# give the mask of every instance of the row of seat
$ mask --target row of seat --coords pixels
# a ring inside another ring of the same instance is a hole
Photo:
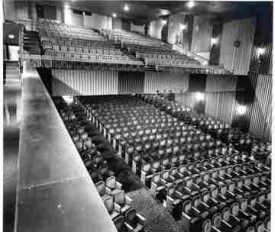
[[[162,97],[155,95],[152,96],[148,95],[142,95],[138,97],[149,103],[154,105],[160,108],[166,112],[182,120],[188,124],[193,125],[205,132],[210,133],[214,138],[218,138],[227,144],[232,143],[237,150],[244,151],[251,153],[253,147],[254,156],[257,152],[257,151],[266,157],[270,154],[271,150],[270,143],[261,141],[250,134],[241,132],[238,128],[230,128],[229,125],[223,123],[210,117],[200,114],[185,107],[182,107],[177,103],[166,100]]]
[[[140,171],[142,161],[149,161],[145,155],[151,153],[151,158],[160,159],[163,154],[165,163],[170,162],[170,158],[177,161],[182,152],[186,152],[199,151],[207,146],[214,152],[215,149],[222,149],[221,142],[218,141],[216,144],[210,140],[210,136],[204,135],[199,131],[195,131],[192,127],[188,128],[182,124],[176,122],[172,123],[173,119],[168,115],[163,115],[164,121],[158,124],[157,120],[153,125],[151,120],[146,120],[143,115],[139,120],[135,119],[136,117],[130,119],[135,120],[136,126],[134,124],[128,123],[127,119],[123,117],[124,114],[130,116],[131,114],[125,109],[121,111],[110,110],[113,116],[107,120],[103,120],[102,117],[97,119],[91,115],[103,114],[103,111],[90,113],[86,111],[89,116],[109,140],[111,142],[113,141],[114,148],[119,150],[119,152],[133,168],[134,171]],[[123,120],[123,125],[115,121],[113,117],[118,117]],[[158,117],[160,112],[154,109],[153,113],[157,113],[157,115],[153,114],[152,117]],[[134,114],[138,115],[139,110],[143,114],[143,109],[136,109]],[[146,128],[150,122],[152,127],[143,130],[142,125]],[[169,157],[170,154],[178,152],[174,157]],[[189,146],[186,146],[186,141],[189,141]],[[135,163],[131,164],[134,159]],[[157,156],[154,156],[154,151]],[[144,124],[141,122],[147,122],[148,122]],[[168,117],[167,121],[165,117]]]
[[[95,130],[79,106],[75,105],[68,106],[61,98],[55,99],[55,103],[77,149],[101,197],[103,202],[113,221],[116,227],[119,232],[128,231],[134,232],[135,231],[144,231],[144,222],[145,220],[141,215],[137,214],[135,210],[132,206],[132,201],[125,193],[122,189],[122,185],[116,179],[113,172],[108,169],[108,163],[104,158],[102,154],[104,151],[106,144],[96,138]]]
[[[172,140],[167,130],[167,138],[172,146],[160,146],[161,141],[169,142],[161,137],[157,137],[150,133],[155,132],[154,125],[148,129],[148,122],[152,124],[153,117],[164,117],[164,126],[170,123],[168,127],[173,130],[174,126],[181,128],[179,132],[188,132],[188,126],[192,130],[199,132],[197,138],[206,138],[202,130],[195,127],[173,119],[168,115],[161,113],[145,104],[144,110],[140,101],[133,100],[129,97],[120,98],[112,96],[112,98],[102,97],[91,98],[87,97],[78,97],[77,100],[91,120],[97,123],[98,128],[113,142],[114,148],[119,149],[124,158],[135,157],[135,153],[140,151],[145,162],[140,162],[142,181],[150,187],[153,194],[160,199],[172,214],[182,220],[186,231],[209,231],[209,226],[212,231],[232,231],[231,229],[238,231],[244,231],[257,230],[263,227],[268,229],[268,221],[269,215],[267,206],[265,217],[257,217],[259,211],[253,213],[245,212],[249,216],[256,218],[253,223],[241,220],[234,224],[224,215],[230,213],[235,217],[239,211],[233,213],[232,208],[228,208],[229,204],[238,203],[239,200],[246,200],[249,194],[251,195],[270,190],[270,169],[262,164],[251,159],[250,154],[246,152],[241,153],[233,149],[233,145],[227,146],[211,138],[212,143],[220,145],[209,153],[211,146],[200,150],[199,156],[197,152],[190,153],[183,149],[181,155],[173,150],[182,135],[175,133]],[[217,188],[217,194],[221,200],[219,205],[215,198],[212,208],[206,207],[204,211],[198,209],[204,206],[202,196],[211,194]],[[219,215],[226,225],[221,225],[214,220],[214,215]],[[192,143],[192,136],[188,140],[184,137],[183,144],[186,148]],[[132,163],[133,170],[138,171],[138,163],[133,158]],[[134,116],[135,125],[127,123],[132,120]],[[146,110],[150,111],[146,116],[142,115]],[[196,211],[191,213],[190,208]],[[148,140],[151,135],[153,140]],[[151,120],[146,118],[152,116]],[[153,148],[156,142],[155,151]],[[143,136],[148,139],[143,140]]]

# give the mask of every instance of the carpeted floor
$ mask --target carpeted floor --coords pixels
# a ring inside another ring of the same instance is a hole
[[[145,217],[146,221],[145,222],[145,232],[184,232],[184,229],[182,227],[181,221],[175,221],[170,213],[165,209],[163,205],[154,198],[149,190],[145,188],[140,189],[135,191],[129,192],[127,194],[133,201],[133,208],[135,208],[138,213]]]

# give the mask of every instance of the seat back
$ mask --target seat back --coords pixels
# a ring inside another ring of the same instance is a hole
[[[223,209],[221,215],[222,219],[227,222],[230,220],[230,208],[227,207]]]
[[[95,184],[95,185],[99,194],[101,195],[99,196],[103,196],[106,192],[105,183],[104,181],[100,181]]]
[[[104,204],[106,208],[109,213],[112,213],[114,209],[114,200],[112,196],[107,196],[104,200]]]
[[[220,228],[221,226],[221,222],[222,218],[220,213],[215,213],[212,218],[213,227],[214,225],[216,228]]]
[[[182,207],[182,212],[188,215],[190,210],[191,210],[192,204],[190,200],[187,200],[183,202]]]
[[[124,206],[126,201],[125,198],[125,192],[122,190],[118,191],[116,191],[114,195],[114,201],[121,206]]]
[[[115,226],[118,231],[121,229],[122,229],[122,228],[124,224],[124,217],[123,216],[119,216],[115,218],[114,217],[113,222]]]
[[[256,232],[264,232],[265,230],[265,225],[263,221],[258,221],[260,222],[257,222],[255,226]]]
[[[107,178],[106,181],[106,186],[111,189],[115,189],[116,187],[116,177],[115,176],[111,176]]]
[[[206,219],[206,221],[205,219],[202,225],[202,230],[200,231],[205,232],[210,232],[211,230],[211,220],[210,219]]]
[[[136,216],[136,212],[135,209],[131,208],[125,212],[125,218],[126,222],[133,222],[134,221]]]

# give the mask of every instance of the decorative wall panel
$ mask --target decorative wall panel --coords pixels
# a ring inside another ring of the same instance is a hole
[[[265,139],[271,141],[272,125],[272,76],[270,75],[257,75],[257,74],[253,77],[258,79],[257,80],[257,85],[255,93],[255,98],[253,103],[252,108],[249,131],[253,134],[257,136]]]
[[[52,96],[73,95],[96,95],[113,94],[117,94],[118,84],[118,72],[114,71],[97,71],[83,70],[61,69],[52,69]]]
[[[239,75],[247,75],[249,68],[255,31],[256,22],[256,18],[250,18],[248,19],[231,21],[231,22],[224,23],[222,36],[220,56],[220,64],[223,64],[225,68],[230,70],[234,69],[234,74]],[[240,46],[235,49],[233,45],[236,40],[240,41]]]

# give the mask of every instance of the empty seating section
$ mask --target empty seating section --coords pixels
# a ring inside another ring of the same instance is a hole
[[[38,21],[26,20],[19,20],[20,23],[30,30],[34,30],[39,32],[43,54],[39,55],[22,51],[20,55],[22,60],[31,60],[37,67],[74,68],[92,68],[91,64],[107,65],[110,68],[134,68],[164,71],[185,71],[198,73],[229,74],[229,72],[222,67],[216,66],[205,66],[192,58],[173,50],[171,45],[165,43],[159,40],[133,32],[115,29],[111,30],[103,29],[99,31],[88,28],[72,26],[52,20],[47,20],[39,19]]]
[[[151,104],[152,104],[166,112],[183,121],[188,125],[192,125],[206,133],[209,133],[213,138],[222,140],[226,145],[232,144],[236,150],[244,153],[251,154],[254,158],[259,159],[264,162],[268,161],[268,157],[270,157],[271,151],[271,144],[268,142],[262,141],[259,139],[248,133],[244,133],[237,128],[232,128],[227,124],[208,116],[196,112],[191,110],[187,107],[181,107],[179,103],[170,101],[161,96],[155,95],[139,95],[138,97]]]
[[[213,119],[203,117],[190,110],[180,110],[179,106],[158,96],[145,95],[127,96],[117,96],[77,97],[74,101],[84,110],[86,115],[96,126],[117,151],[119,156],[123,157],[132,169],[151,190],[152,194],[159,199],[176,220],[181,220],[186,232],[195,231],[270,231],[270,191],[271,177],[270,168],[262,162],[255,161],[252,156],[252,143],[256,153],[260,148],[246,137],[244,143],[242,135],[228,139],[227,132],[220,133],[219,129],[230,131],[229,126]]]
[[[69,106],[62,98],[55,98],[54,101],[73,141],[93,181],[94,182],[104,204],[118,231],[121,232],[127,231],[131,232],[138,231],[144,231],[144,222],[145,220],[141,215],[137,214],[132,206],[132,200],[127,196],[122,188],[122,184],[117,181],[113,171],[109,170],[107,158],[105,160],[103,153],[106,152],[106,143],[98,138],[96,130],[92,122],[90,122],[83,111],[80,106],[74,104]]]
[[[127,49],[129,54],[134,54],[136,58],[139,58],[143,60],[146,66],[154,66],[157,70],[162,69],[167,70],[167,68],[191,68],[200,69],[200,72],[211,73],[225,73],[227,72],[224,68],[211,66],[202,66],[199,61],[195,60],[172,49],[172,46],[162,42],[162,41],[145,36],[137,33],[117,29],[115,30],[102,30],[103,35],[107,36],[109,40],[114,42],[122,47]]]
[[[49,67],[53,67],[52,61],[62,61],[91,63],[108,64],[140,65],[143,65],[143,62],[125,54],[113,44],[109,43],[107,39],[94,30],[80,27],[71,26],[61,23],[56,23],[55,21],[43,20],[37,21],[36,30],[38,30],[42,46],[44,53],[41,58],[44,62],[44,66]],[[25,58],[29,58],[26,55]]]

